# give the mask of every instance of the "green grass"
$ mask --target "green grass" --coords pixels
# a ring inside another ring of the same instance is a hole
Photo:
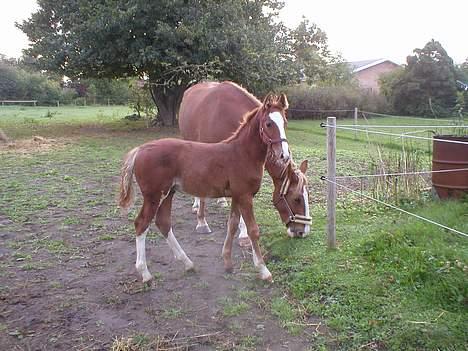
[[[281,324],[285,329],[286,327],[291,334],[297,335],[301,332],[303,328],[301,327],[302,323],[300,323],[298,318],[300,315],[297,309],[287,300],[283,297],[277,297],[272,299],[271,306],[271,310],[272,314],[278,318]]]
[[[184,312],[183,311],[181,308],[171,307],[173,308],[168,308],[163,311],[161,315],[163,318],[172,319],[178,318],[182,316]]]
[[[131,110],[125,106],[98,106],[80,107],[74,106],[52,107],[34,107],[0,106],[0,127],[7,135],[10,139],[25,138],[35,135],[39,135],[47,137],[59,137],[77,133],[84,127],[89,128],[106,128],[116,130],[128,129],[131,126],[139,125],[140,126],[144,125],[144,121],[132,122],[123,119],[124,116],[131,114]]]
[[[379,218],[378,223],[356,220],[354,225],[343,225],[338,218],[338,236],[341,247],[335,251],[327,251],[321,238],[306,239],[301,243],[286,243],[282,240],[270,241],[270,251],[275,252],[273,270],[279,280],[306,309],[307,313],[325,318],[329,327],[338,332],[338,341],[341,349],[354,349],[372,340],[377,340],[391,350],[408,349],[462,349],[466,341],[467,258],[466,240],[428,225],[412,221],[405,217],[390,216],[390,218]],[[468,214],[468,203],[442,203],[432,204],[417,212],[467,232],[468,225],[460,223],[460,218]],[[354,210],[354,216],[364,218],[370,213]]]
[[[466,350],[468,317],[466,305],[468,301],[468,244],[467,239],[434,226],[365,201],[351,194],[339,195],[337,209],[337,236],[339,248],[333,252],[326,249],[326,215],[324,198],[312,207],[314,222],[310,236],[303,240],[291,240],[285,237],[283,225],[271,220],[271,209],[266,206],[271,190],[268,183],[258,196],[261,205],[256,207],[257,218],[264,236],[261,241],[271,256],[268,265],[272,271],[275,281],[283,286],[299,304],[305,307],[304,315],[321,316],[337,336],[327,342],[330,348],[354,350],[370,343],[391,350]],[[317,121],[290,122],[288,137],[293,142],[292,149],[297,161],[305,157],[313,160],[309,177],[313,188],[321,188],[319,176],[325,172],[324,148],[326,131],[320,130]],[[399,205],[410,211],[466,233],[468,232],[468,201],[433,201],[430,195],[416,201],[402,201]],[[352,133],[338,133],[337,174],[363,174],[367,169],[367,163],[372,157],[374,142],[368,147],[354,140]],[[272,307],[280,321],[287,321],[289,310],[280,299]],[[383,152],[391,153],[399,150],[395,142],[379,139]],[[402,122],[385,119],[378,123],[393,124]],[[424,149],[424,144],[415,146]],[[425,166],[431,169],[428,161]]]
[[[231,317],[238,316],[242,314],[247,311],[249,306],[245,302],[241,301],[236,301],[229,297],[224,297],[219,300],[219,302],[222,307],[222,314],[226,317]]]
[[[279,294],[288,296],[288,300],[276,298],[266,305],[286,329],[311,316],[323,318],[331,335],[322,335],[320,342],[331,349],[355,350],[370,344],[389,350],[466,350],[468,263],[467,239],[370,203],[350,194],[340,194],[338,199],[337,222],[338,250],[328,251],[325,244],[325,186],[319,179],[326,171],[325,131],[317,121],[289,121],[288,134],[295,160],[309,159],[309,180],[311,188],[312,213],[314,221],[310,235],[302,240],[292,240],[286,237],[285,230],[271,204],[271,181],[266,175],[263,188],[255,199],[255,210],[262,234],[261,242]],[[72,144],[45,152],[20,155],[8,152],[0,154],[1,166],[8,172],[0,172],[0,191],[1,214],[13,222],[12,227],[19,231],[25,225],[37,222],[52,224],[55,211],[68,212],[58,226],[77,226],[76,236],[92,234],[98,229],[107,233],[92,240],[113,240],[119,236],[134,233],[131,224],[115,233],[106,227],[106,219],[114,217],[116,212],[96,210],[114,206],[114,180],[118,175],[122,155],[132,147],[154,138],[175,135],[177,131],[146,129],[143,123],[121,120],[129,112],[126,107],[64,107],[59,109],[4,107],[0,109],[0,127],[12,138],[28,138],[37,134],[53,138],[72,135],[77,137]],[[384,153],[400,152],[402,143],[392,137],[387,138],[359,135],[356,141],[353,132],[339,131],[337,141],[337,174],[361,174],[370,170],[369,162],[375,158],[377,141]],[[49,233],[33,233],[18,240],[6,243],[5,247],[15,251],[11,261],[18,260],[23,271],[42,269],[49,263],[37,260],[30,252],[47,253],[52,256],[73,254],[74,250],[60,234],[48,237]],[[419,199],[399,203],[406,209],[464,232],[468,232],[468,201],[435,201],[427,194]],[[247,305],[259,300],[254,291],[239,291],[235,298],[220,301],[221,314],[228,317],[241,315],[249,309]],[[395,124],[421,124],[420,120],[377,118],[370,123]],[[415,141],[412,146],[425,155],[424,167],[430,167],[430,148],[427,143]],[[182,311],[168,309],[167,318],[177,317]],[[255,342],[246,339],[246,347],[254,347]],[[75,211],[80,211],[82,220],[76,220]],[[53,117],[45,117],[49,109]],[[423,121],[427,124],[441,121]]]

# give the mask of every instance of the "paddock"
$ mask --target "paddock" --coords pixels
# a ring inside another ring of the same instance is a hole
[[[310,235],[303,239],[292,240],[285,237],[283,226],[271,203],[272,185],[267,175],[255,200],[255,211],[261,232],[261,244],[267,263],[274,273],[275,282],[271,284],[258,281],[251,263],[251,251],[234,247],[234,274],[225,274],[222,264],[221,250],[226,231],[227,210],[211,204],[210,213],[212,234],[195,234],[196,217],[190,211],[191,198],[178,194],[174,204],[173,220],[179,240],[195,263],[196,273],[185,273],[168,251],[159,248],[167,245],[153,224],[148,238],[147,258],[153,268],[154,278],[151,284],[142,285],[134,268],[135,249],[133,223],[135,211],[122,219],[115,204],[120,163],[125,151],[151,139],[177,135],[177,130],[166,128],[146,128],[144,123],[122,120],[127,108],[89,107],[63,110],[50,108],[53,118],[44,118],[45,110],[23,107],[16,109],[10,107],[0,108],[0,127],[15,144],[11,146],[1,144],[0,201],[0,344],[11,349],[83,350],[104,349],[127,350],[131,349],[230,350],[280,349],[301,350],[309,347],[364,350],[414,348],[420,345],[438,347],[464,345],[467,315],[462,303],[466,296],[467,242],[464,238],[399,215],[345,189],[338,189],[336,220],[336,250],[327,250],[326,185],[319,178],[326,173],[326,134],[319,121],[290,121],[287,132],[294,158],[309,160],[309,188],[313,222]],[[366,174],[371,170],[367,136],[337,132],[337,176]],[[424,216],[436,213],[434,219],[464,233],[468,231],[466,216],[468,209],[466,201],[434,202],[427,197],[414,203],[405,203],[406,209]],[[421,155],[421,165],[426,167],[430,159],[427,142],[413,144]],[[389,135],[381,149],[401,152],[401,140]],[[343,184],[353,190],[367,194],[369,184],[345,180]],[[401,118],[383,117],[376,122],[383,125],[401,123]],[[418,120],[408,120],[404,123],[415,124]],[[337,122],[352,124],[352,119]]]

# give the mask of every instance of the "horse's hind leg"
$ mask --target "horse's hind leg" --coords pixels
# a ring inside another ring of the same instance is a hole
[[[249,238],[246,225],[244,220],[242,216],[240,216],[239,226],[238,224],[239,231],[238,242],[240,247],[245,248],[249,247],[251,246],[251,242]]]
[[[230,216],[228,222],[227,234],[224,243],[222,251],[222,255],[223,257],[225,270],[228,272],[232,272],[233,267],[232,260],[232,246],[236,231],[239,225],[239,220],[240,214],[236,202],[232,199]]]
[[[203,234],[207,234],[211,233],[211,230],[209,226],[206,221],[205,214],[206,203],[206,199],[202,198],[200,198],[199,209],[198,207],[197,217],[197,221],[196,232],[199,233]]]
[[[171,219],[172,200],[174,194],[174,190],[171,190],[167,197],[162,201],[160,205],[157,213],[155,223],[165,238],[166,238],[167,242],[173,253],[175,258],[183,262],[185,267],[185,271],[194,270],[194,264],[188,257],[178,242],[173,233]]]
[[[194,201],[192,207],[192,213],[197,213],[200,206],[200,198],[198,197],[194,197]]]
[[[149,225],[154,217],[158,208],[160,198],[151,199],[147,197],[144,197],[144,202],[142,207],[134,223],[136,232],[136,248],[137,256],[135,266],[137,270],[142,276],[143,282],[146,282],[152,279],[152,276],[149,271],[147,267],[146,259],[146,255],[145,240]]]

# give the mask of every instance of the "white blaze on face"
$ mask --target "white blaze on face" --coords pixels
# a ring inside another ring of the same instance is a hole
[[[284,119],[282,115],[278,112],[273,112],[269,114],[270,119],[276,124],[279,130],[280,134],[280,138],[285,139],[286,139],[286,135],[284,125]],[[289,158],[289,148],[288,143],[283,141],[281,144],[282,146],[283,154],[286,159]]]
[[[306,217],[310,217],[309,209],[308,194],[308,193],[305,186],[303,188],[303,198],[305,207],[304,212]],[[305,225],[304,231],[304,235],[307,235],[310,231],[310,225]]]

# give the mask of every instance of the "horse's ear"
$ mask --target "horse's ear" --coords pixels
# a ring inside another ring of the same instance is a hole
[[[283,92],[280,96],[280,97],[279,101],[281,105],[282,105],[284,110],[287,110],[289,106],[289,104],[286,96]]]
[[[305,174],[308,168],[308,160],[306,159],[307,160],[303,160],[300,165],[299,168],[303,174]]]
[[[271,106],[273,97],[272,93],[268,93],[265,97],[263,101],[263,107],[265,108],[269,108]]]

